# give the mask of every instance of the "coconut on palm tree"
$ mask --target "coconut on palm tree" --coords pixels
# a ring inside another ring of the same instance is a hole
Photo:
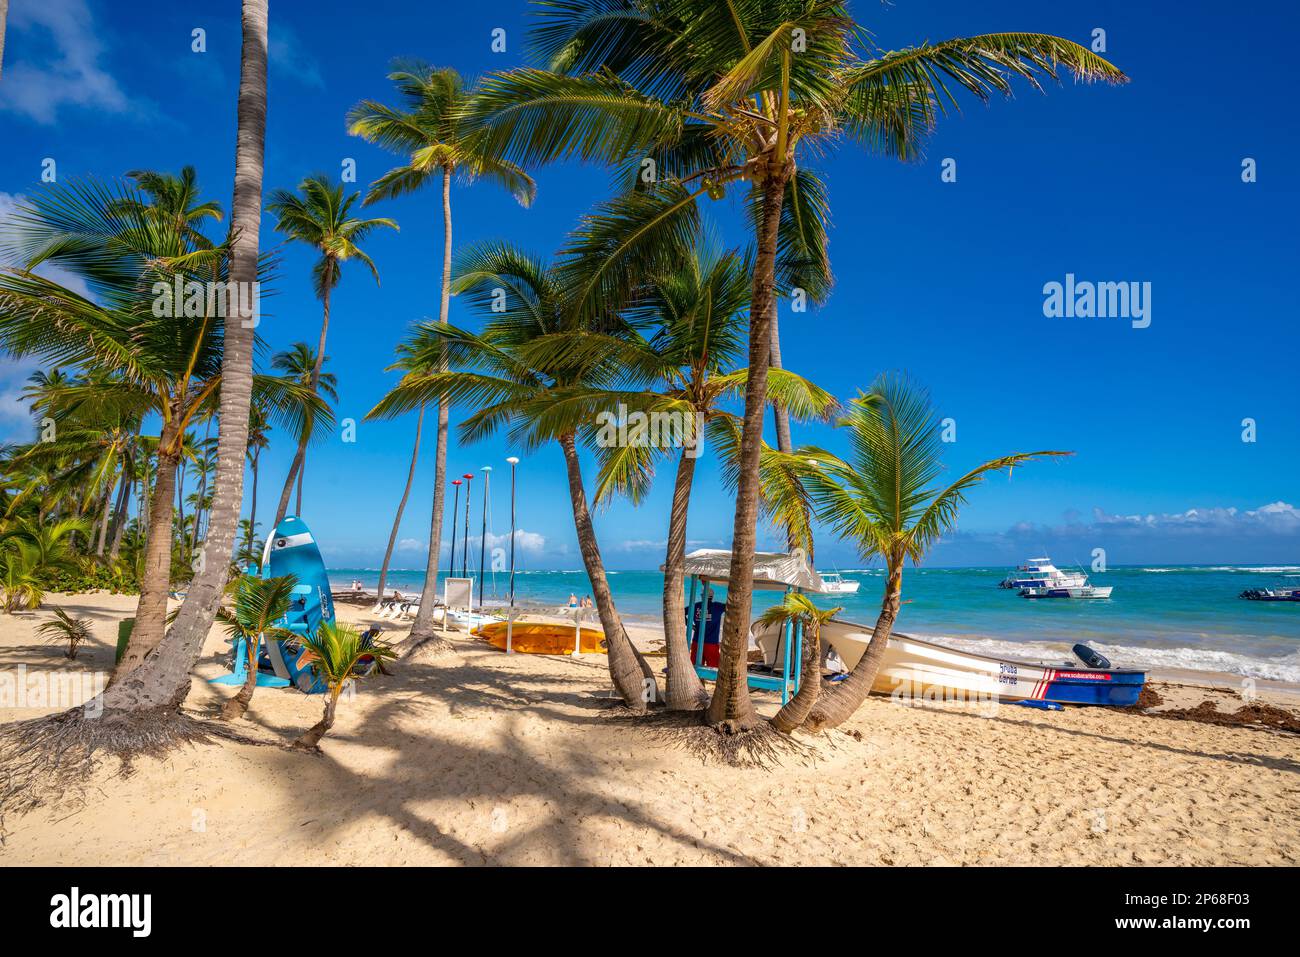
[[[282,640],[295,637],[288,629],[276,625],[288,612],[297,578],[290,576],[265,578],[244,574],[231,584],[232,607],[219,609],[217,617],[226,627],[233,644],[243,639],[247,659],[245,680],[238,694],[223,704],[221,714],[222,720],[235,720],[245,715],[255,690],[259,671],[259,640]]]
[[[756,243],[749,321],[749,357],[729,586],[718,680],[707,719],[724,730],[744,730],[760,724],[746,688],[746,650],[759,493],[759,467],[772,337],[771,322],[783,210],[790,185],[807,156],[846,139],[888,156],[912,158],[940,116],[957,105],[957,90],[987,101],[994,94],[1009,95],[1016,75],[1036,87],[1063,67],[1082,80],[1126,81],[1123,72],[1080,44],[1039,33],[1001,33],[958,38],[887,52],[875,51],[843,3],[808,3],[803,0],[739,0],[703,6],[691,0],[575,0],[545,6],[533,40],[550,62],[550,70],[522,68],[486,77],[467,127],[489,150],[527,166],[574,156],[608,163],[653,184],[604,249],[611,269],[641,256],[639,250],[679,219],[691,217],[699,197],[721,198],[731,183],[748,184]],[[574,296],[596,309],[609,281],[596,274]]]
[[[331,293],[340,281],[343,263],[354,259],[367,266],[377,285],[380,281],[377,267],[361,245],[378,228],[398,229],[397,223],[387,218],[362,219],[350,215],[359,194],[346,195],[342,183],[333,183],[322,173],[305,178],[299,185],[296,193],[285,190],[275,190],[268,199],[267,208],[277,219],[277,230],[285,235],[288,241],[307,244],[321,255],[313,267],[313,289],[322,304],[322,322],[309,384],[312,392],[318,389],[329,326]],[[308,436],[301,436],[282,493],[273,525],[278,525],[287,512],[291,491],[304,465]]]
[[[824,691],[803,724],[811,730],[836,726],[851,716],[871,690],[900,607],[904,563],[909,560],[917,565],[942,535],[953,528],[968,491],[993,473],[1007,471],[1035,458],[1070,455],[1060,450],[1009,454],[979,464],[947,484],[942,484],[943,428],[927,393],[900,375],[886,374],[850,403],[849,411],[838,423],[848,432],[850,451],[846,458],[827,455],[808,463],[803,476],[821,519],[856,546],[862,559],[883,559],[886,573],[881,610],[865,653],[845,680]]]
[[[421,189],[440,177],[443,233],[439,322],[449,324],[453,238],[451,198],[452,179],[459,177],[465,183],[484,178],[509,190],[521,205],[529,206],[534,196],[535,182],[519,167],[490,150],[481,149],[466,140],[461,131],[473,102],[459,75],[450,68],[438,69],[413,61],[399,62],[389,77],[401,95],[402,105],[396,108],[374,100],[363,100],[348,113],[349,132],[406,157],[406,162],[378,178],[367,194],[365,205]],[[433,617],[436,601],[445,495],[449,413],[446,400],[437,404],[435,464],[429,547],[420,604],[410,636],[417,641],[433,637]],[[410,476],[393,527],[398,528],[410,485]],[[412,461],[414,469],[423,414],[421,407]],[[383,595],[384,577],[381,573],[379,595]]]
[[[293,742],[294,747],[306,750],[316,750],[320,741],[334,724],[338,700],[345,686],[361,675],[361,668],[370,662],[381,663],[394,657],[394,652],[386,645],[365,637],[350,625],[338,623],[322,623],[313,634],[300,639],[304,648],[311,656],[311,666],[326,684],[325,702],[322,719]]]

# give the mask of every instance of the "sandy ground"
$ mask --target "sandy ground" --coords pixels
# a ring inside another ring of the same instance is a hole
[[[459,655],[443,663],[408,663],[395,676],[367,681],[345,702],[319,757],[275,747],[225,744],[189,747],[165,761],[141,760],[128,778],[103,767],[84,793],[7,822],[0,864],[951,864],[1300,864],[1300,735],[1170,720],[1100,709],[1043,712],[1007,705],[994,710],[904,706],[874,697],[842,728],[812,741],[815,754],[766,770],[708,765],[642,730],[609,719],[612,692],[603,657],[508,656],[462,635],[453,636]],[[0,619],[0,672],[26,664],[29,675],[69,666],[56,649],[34,637],[55,604],[95,621],[96,638],[75,666],[108,670],[117,620],[133,609],[134,599],[100,594],[50,597],[45,610]],[[246,723],[250,736],[285,743],[318,719],[322,699],[284,690],[258,689]],[[222,673],[223,633],[213,629],[188,706],[209,715],[228,690],[201,680]],[[1155,686],[1171,705],[1190,706],[1210,698],[1227,711],[1241,705],[1231,691],[1163,682]],[[52,709],[0,707],[0,722],[36,715]],[[340,606],[342,618],[369,622],[365,610]]]

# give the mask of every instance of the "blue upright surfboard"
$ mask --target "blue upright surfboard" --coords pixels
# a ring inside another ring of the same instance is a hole
[[[297,583],[292,594],[290,610],[278,624],[299,635],[312,634],[321,623],[334,623],[335,615],[330,586],[325,566],[315,539],[304,521],[296,516],[286,516],[267,540],[262,569],[265,577],[295,576]],[[267,641],[268,652],[275,674],[290,681],[304,693],[319,693],[325,691],[325,685],[310,665],[302,662],[306,650],[289,641]]]

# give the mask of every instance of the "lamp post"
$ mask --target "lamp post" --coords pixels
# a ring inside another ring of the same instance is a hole
[[[468,577],[468,537],[470,526],[470,512],[471,482],[474,477],[473,473],[466,473],[461,477],[465,480],[467,493],[465,509],[464,535],[462,545],[462,577]]]
[[[458,505],[458,499],[459,489],[462,484],[461,480],[457,479],[451,483],[454,487],[454,494],[452,516],[452,538],[449,562],[448,577],[455,577],[455,563],[457,527]]]
[[[492,470],[492,466],[484,465],[481,470],[484,474],[483,498],[480,549],[479,606],[481,611],[484,603],[484,586],[487,515],[490,496],[490,474]]]
[[[511,504],[510,553],[509,608],[507,632],[506,654],[512,653],[512,631],[514,616],[515,584],[515,548],[516,526],[516,467],[520,459],[511,456],[507,460],[511,467]]]

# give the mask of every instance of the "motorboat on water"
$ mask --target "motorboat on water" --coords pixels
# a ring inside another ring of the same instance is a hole
[[[1030,587],[1021,589],[1019,593],[1021,597],[1030,598],[1059,598],[1082,599],[1109,599],[1114,586],[1094,586],[1086,583],[1085,585],[1059,588],[1055,587]]]
[[[1238,597],[1249,600],[1271,602],[1300,602],[1300,589],[1285,588],[1279,589],[1266,588],[1262,589],[1248,589],[1242,592]]]
[[[1001,588],[1019,590],[1027,588],[1074,588],[1087,586],[1087,578],[1083,573],[1063,572],[1051,563],[1050,557],[1030,558],[999,584]]]
[[[1040,702],[1087,705],[1130,706],[1136,704],[1147,674],[1141,671],[1065,663],[1058,665],[978,654],[896,633],[891,635],[871,693],[892,695],[906,700]],[[865,652],[874,629],[870,626],[834,619],[822,626],[821,638],[837,656],[845,669],[851,671]],[[784,646],[779,625],[756,628],[754,637],[764,656],[765,665],[775,671],[784,672]],[[1077,646],[1075,652],[1082,659],[1110,664],[1089,648]]]
[[[822,593],[831,594],[855,594],[861,585],[858,580],[846,579],[838,572],[821,574],[822,588]]]

